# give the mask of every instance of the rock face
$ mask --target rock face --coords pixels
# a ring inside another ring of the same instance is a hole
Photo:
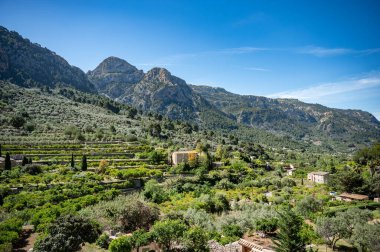
[[[294,139],[311,142],[322,141],[359,141],[364,138],[370,141],[380,138],[380,123],[369,113],[357,110],[342,110],[329,108],[316,104],[307,104],[294,99],[277,99],[248,95],[239,95],[228,92],[221,88],[188,85],[185,81],[173,75],[167,70],[163,68],[153,68],[145,74],[125,61],[114,57],[110,57],[102,62],[95,70],[88,73],[89,78],[100,91],[113,98],[136,107],[144,111],[151,111],[160,113],[172,119],[179,119],[190,120],[214,127],[224,127],[230,129],[239,124],[262,129],[281,135],[287,135]]]
[[[192,89],[187,85],[185,81],[177,77],[171,75],[169,71],[163,68],[153,68],[145,74],[142,80],[138,83],[129,87],[119,100],[133,105],[140,109],[153,111],[161,113],[173,119],[197,119],[200,107],[206,105],[207,102],[199,95],[194,93]]]
[[[16,84],[27,87],[42,86],[54,87],[58,85],[73,87],[80,90],[88,92],[96,92],[96,89],[88,79],[83,71],[76,67],[69,65],[67,61],[53,52],[36,44],[32,43],[28,40],[20,36],[17,32],[9,31],[5,28],[0,26],[0,79],[4,80],[8,80]]]
[[[99,92],[106,94],[112,98],[116,98],[126,91],[124,90],[131,85],[140,82],[144,76],[143,70],[139,70],[134,66],[133,66],[126,61],[116,57],[109,57],[99,64],[93,71],[89,71],[87,75],[89,79],[95,86]]]
[[[98,91],[116,100],[124,102],[144,111],[151,111],[160,113],[172,119],[199,120],[199,111],[206,107],[212,110],[212,106],[199,95],[193,92],[193,90],[187,85],[185,81],[173,75],[165,68],[154,68],[145,73],[126,61],[115,57],[109,57],[99,64],[94,70],[87,73],[89,80],[94,84]],[[217,113],[223,114],[218,111]]]
[[[5,28],[0,26],[0,80],[5,80],[24,87],[47,87],[65,86],[72,87],[85,92],[100,92],[116,100],[122,101],[142,110],[160,113],[172,119],[182,119],[201,124],[210,129],[214,128],[230,130],[242,125],[258,129],[263,129],[279,135],[285,135],[294,139],[312,143],[317,142],[352,143],[380,141],[380,123],[372,114],[359,110],[344,110],[328,108],[317,104],[308,104],[292,99],[272,99],[258,96],[233,94],[221,88],[214,88],[206,86],[190,86],[183,80],[173,75],[167,70],[163,68],[154,68],[145,73],[126,61],[115,57],[110,57],[101,62],[98,67],[86,74],[77,67],[69,65],[67,61],[53,52],[20,36],[18,33],[9,31]]]

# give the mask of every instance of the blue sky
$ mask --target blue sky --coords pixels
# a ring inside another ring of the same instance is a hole
[[[70,64],[77,66],[86,71],[93,69],[107,56],[117,56],[146,71],[155,66],[165,67],[173,74],[192,84],[218,86],[234,93],[297,98],[303,101],[341,108],[362,109],[370,112],[380,119],[380,1],[353,0],[307,1],[272,1],[268,0],[256,1],[208,1],[172,0],[150,1],[138,0],[78,1],[0,0],[0,25],[18,32],[25,37],[48,48],[67,59]]]

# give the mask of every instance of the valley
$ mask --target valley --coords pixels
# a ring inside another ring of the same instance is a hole
[[[53,52],[1,27],[0,34],[0,251],[24,251],[31,248],[35,251],[137,251],[292,251],[379,251],[380,219],[380,123],[372,114],[359,110],[335,109],[316,104],[309,104],[293,99],[274,99],[250,95],[237,95],[220,88],[190,85],[163,68],[155,67],[145,73],[120,58],[110,56],[86,74]]]

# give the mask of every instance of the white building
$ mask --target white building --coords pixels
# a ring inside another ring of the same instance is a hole
[[[285,166],[282,168],[286,171],[287,175],[288,176],[292,176],[296,169],[295,168],[291,163],[289,166]]]
[[[329,176],[329,172],[312,172],[307,174],[307,179],[312,181],[316,183],[322,184],[326,184],[328,182]]]
[[[173,165],[177,165],[183,162],[186,163],[190,162],[191,161],[195,161],[197,157],[198,153],[195,151],[178,151],[172,153],[172,163]]]

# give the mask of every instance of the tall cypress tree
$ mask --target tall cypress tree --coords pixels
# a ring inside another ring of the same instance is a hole
[[[87,160],[86,155],[83,155],[82,160],[82,164],[81,169],[82,171],[86,171],[87,169]]]
[[[11,170],[11,165],[10,154],[8,153],[6,153],[4,168],[6,170]]]
[[[74,156],[72,153],[71,162],[71,166],[73,169],[75,165],[74,160]]]
[[[278,225],[279,229],[277,236],[274,241],[275,247],[276,245],[275,252],[301,252],[306,251],[306,247],[305,242],[300,233],[303,223],[303,219],[299,216],[293,211],[289,207],[289,209],[281,213],[279,213],[280,217]]]
[[[2,145],[0,143],[0,158],[2,155]]]
[[[22,166],[23,166],[29,163],[29,161],[25,155],[22,160]]]

